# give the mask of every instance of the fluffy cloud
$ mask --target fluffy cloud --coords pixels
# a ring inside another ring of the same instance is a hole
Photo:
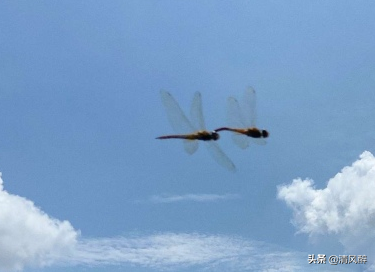
[[[18,271],[22,270],[24,266],[44,266],[52,263],[62,255],[68,254],[75,246],[78,233],[73,228],[68,221],[60,221],[52,218],[43,212],[30,201],[20,196],[10,194],[3,189],[3,181],[0,174],[0,266],[0,270],[5,271]]]
[[[293,222],[300,232],[309,234],[311,236],[322,234],[329,234],[336,235],[347,250],[359,252],[363,254],[373,254],[373,248],[375,244],[375,158],[370,152],[366,151],[360,155],[360,159],[356,161],[350,166],[344,167],[341,171],[328,181],[326,188],[322,189],[315,188],[314,183],[311,179],[296,179],[289,185],[280,186],[278,189],[278,198],[284,200],[289,207],[294,211]]]

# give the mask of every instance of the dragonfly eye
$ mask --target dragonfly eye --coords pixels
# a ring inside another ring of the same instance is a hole
[[[216,141],[217,140],[221,137],[220,136],[216,131],[214,131],[210,134],[212,135],[212,139]]]
[[[268,131],[266,130],[262,130],[262,136],[263,138],[267,138],[269,135]]]

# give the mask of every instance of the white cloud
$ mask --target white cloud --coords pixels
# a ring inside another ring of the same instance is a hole
[[[328,181],[326,189],[316,189],[312,180],[308,179],[303,180],[299,178],[294,180],[290,185],[286,185],[278,187],[278,198],[284,200],[289,207],[293,209],[293,223],[301,233],[306,233],[312,236],[322,234],[335,235],[344,246],[347,251],[370,255],[374,255],[375,235],[375,158],[370,152],[366,151],[360,155],[360,159],[356,161],[350,166],[344,167],[341,171]]]
[[[139,236],[96,239],[83,240],[77,245],[75,253],[65,259],[65,264],[76,265],[119,265],[124,264],[137,265],[152,268],[158,270],[167,270],[178,271],[187,267],[197,267],[199,271],[207,269],[217,271],[301,271],[302,265],[306,263],[307,255],[299,253],[287,251],[264,243],[249,241],[242,238],[222,235],[211,235],[192,233],[162,233],[153,235]]]
[[[56,220],[44,213],[30,201],[20,196],[10,194],[3,189],[3,181],[0,174],[0,270],[5,271],[20,271],[26,266],[43,266],[53,263],[62,254],[67,254],[74,247],[78,233],[72,227],[69,222]]]
[[[226,194],[222,195],[214,194],[187,194],[183,195],[155,195],[150,198],[149,201],[153,203],[163,203],[184,202],[189,201],[198,202],[213,202],[227,200],[235,199],[239,198],[239,195],[235,194]]]
[[[192,233],[161,233],[145,235],[130,235],[126,237],[83,239],[68,221],[61,221],[52,218],[43,212],[30,201],[22,197],[8,193],[3,188],[3,182],[0,175],[0,271],[20,271],[27,267],[62,266],[106,266],[110,265],[127,266],[139,266],[159,271],[163,270],[180,271],[185,269],[200,271],[204,270],[215,271],[301,271],[302,267],[306,265],[307,254],[295,252],[267,244],[229,235],[219,235]],[[213,197],[209,195],[198,199],[221,199],[221,197]]]

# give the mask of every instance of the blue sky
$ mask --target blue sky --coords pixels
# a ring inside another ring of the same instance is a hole
[[[207,269],[230,271],[264,271],[273,268],[277,271],[325,270],[370,271],[370,265],[322,266],[307,265],[308,254],[369,254],[369,264],[375,261],[374,249],[364,242],[353,249],[351,241],[358,240],[357,234],[349,235],[353,221],[361,225],[368,241],[373,241],[375,236],[371,231],[375,207],[364,199],[373,199],[374,166],[375,76],[374,2],[370,1],[199,1],[1,1],[0,9],[0,170],[2,174],[0,246],[0,269],[31,271],[157,271],[167,269],[174,271],[201,271]],[[253,146],[243,151],[233,144],[228,133],[223,132],[219,144],[236,165],[238,172],[232,173],[217,165],[201,144],[196,154],[188,156],[179,141],[157,141],[155,137],[172,132],[159,97],[160,88],[170,91],[187,113],[195,91],[201,91],[207,128],[212,129],[226,124],[226,100],[228,96],[240,97],[247,86],[253,86],[257,92],[257,124],[271,133],[266,146]],[[344,210],[338,215],[329,208],[336,206]],[[358,195],[353,182],[362,182]],[[350,211],[357,211],[362,217],[350,217]],[[311,222],[311,214],[323,219]],[[335,177],[346,166],[347,171]]]

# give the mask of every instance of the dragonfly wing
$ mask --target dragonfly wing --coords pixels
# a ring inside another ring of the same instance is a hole
[[[191,120],[194,127],[198,128],[200,130],[206,130],[205,125],[202,108],[202,101],[200,92],[195,92],[191,106],[191,110],[190,112],[191,116]]]
[[[255,91],[252,87],[248,87],[245,92],[243,98],[242,103],[243,101],[242,107],[243,119],[245,127],[256,127],[256,95]]]
[[[231,97],[230,96],[227,100],[227,122],[229,127],[236,128],[241,128],[245,127],[245,124],[243,122],[240,107],[238,102],[235,98]]]
[[[235,166],[233,163],[226,155],[221,149],[217,143],[213,141],[206,141],[205,143],[208,150],[210,154],[218,164],[226,168],[231,171],[235,171]]]
[[[161,90],[160,93],[162,102],[165,108],[169,122],[176,133],[181,134],[188,134],[194,132],[194,128],[193,127],[185,115],[180,107],[177,102],[170,93],[163,90]]]
[[[232,139],[234,143],[242,149],[246,149],[249,145],[249,137],[245,135],[236,133],[233,133],[232,135]]]
[[[264,138],[251,138],[251,141],[258,145],[266,145],[267,142],[266,141]]]
[[[227,100],[227,116],[228,126],[232,127],[233,128],[244,128],[245,126],[238,101],[234,98],[230,96]],[[241,148],[244,149],[248,147],[249,143],[248,137],[244,135],[236,133],[232,133],[232,138],[233,142]]]
[[[198,148],[198,141],[196,140],[184,140],[183,142],[184,146],[184,150],[189,154],[191,155],[191,154],[195,153]]]

